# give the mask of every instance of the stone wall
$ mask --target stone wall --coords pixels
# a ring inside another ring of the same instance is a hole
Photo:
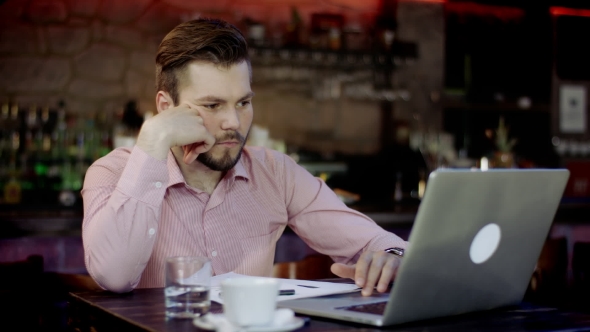
[[[156,48],[165,34],[179,22],[202,16],[222,18],[237,24],[245,17],[264,22],[270,35],[282,30],[291,18],[294,6],[307,25],[312,12],[339,13],[369,25],[377,11],[380,0],[355,1],[351,0],[314,1],[310,0],[229,0],[207,1],[153,0],[6,0],[0,6],[0,102],[15,102],[25,107],[32,105],[55,107],[59,100],[64,100],[70,112],[82,114],[115,113],[130,99],[137,100],[141,112],[155,112],[154,59]],[[321,80],[323,73],[316,73],[302,93],[280,86],[255,83],[253,87],[256,93],[254,122],[269,129],[271,137],[285,140],[288,144],[327,153],[340,152],[363,154],[375,152],[379,147],[379,102],[369,100],[353,100],[344,96],[322,100],[312,97],[313,84]],[[405,68],[395,80],[397,86],[411,90],[411,100],[396,103],[396,117],[429,119],[428,126],[438,127],[438,113],[430,117],[431,104],[430,97],[442,89],[443,5],[439,3],[416,3],[401,1],[400,6],[400,36],[418,43],[420,58],[413,66]],[[331,76],[337,77],[340,73],[332,71]]]

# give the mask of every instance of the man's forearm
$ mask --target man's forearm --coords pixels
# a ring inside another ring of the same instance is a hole
[[[128,291],[136,286],[149,259],[155,243],[160,215],[160,210],[166,191],[168,176],[166,161],[157,161],[136,147],[132,151],[118,150],[98,161],[90,167],[86,175],[83,192],[84,208],[83,236],[86,265],[91,276],[103,287],[113,291]]]
[[[157,217],[159,213],[159,209],[133,199],[115,191],[105,206],[90,218],[84,220],[83,240],[84,244],[86,265],[90,274],[101,287],[116,292],[126,292],[135,288],[148,261],[154,246],[158,227]]]

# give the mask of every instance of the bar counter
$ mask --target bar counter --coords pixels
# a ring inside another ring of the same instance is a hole
[[[80,232],[83,216],[83,212],[81,208],[71,208],[24,206],[4,206],[0,208],[0,238],[29,235],[38,235],[49,234],[53,235],[66,234],[75,234]],[[402,205],[396,205],[392,204],[388,207],[377,205],[370,204],[359,206],[351,206],[352,208],[364,213],[383,227],[390,225],[412,225],[417,211],[418,205],[414,204]]]
[[[75,234],[80,232],[83,215],[82,209],[48,208],[38,208],[28,207],[7,209],[6,207],[0,211],[0,237],[6,237],[12,235],[41,234],[52,233],[56,233],[60,234],[69,233]]]
[[[81,228],[83,213],[81,207],[74,208],[42,207],[15,207],[0,206],[0,262],[19,261],[33,254],[42,254],[45,258],[45,270],[67,273],[85,273],[81,235]],[[568,256],[571,257],[574,243],[581,241],[590,241],[590,203],[583,201],[564,201],[557,211],[554,224],[551,231],[550,238],[566,237],[568,244]],[[365,204],[351,207],[364,213],[385,229],[394,233],[404,239],[408,239],[419,204]],[[285,262],[299,260],[316,252],[305,244],[294,232],[287,228],[277,244],[275,262]]]
[[[32,206],[11,206],[5,205],[0,207],[0,238],[11,237],[15,235],[69,234],[80,233],[83,216],[82,208],[62,208],[50,206],[40,207]],[[419,204],[415,203],[401,204],[379,204],[350,205],[350,207],[365,214],[385,229],[390,226],[411,227],[415,218]],[[586,224],[590,225],[590,199],[563,200],[558,209],[555,218],[555,224],[566,223]]]

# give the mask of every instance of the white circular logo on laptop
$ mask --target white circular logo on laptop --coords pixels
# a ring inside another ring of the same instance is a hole
[[[473,240],[470,247],[470,252],[469,252],[471,260],[476,264],[480,264],[486,261],[494,254],[498,247],[501,237],[501,231],[499,226],[494,223],[490,223],[482,228],[476,235]]]

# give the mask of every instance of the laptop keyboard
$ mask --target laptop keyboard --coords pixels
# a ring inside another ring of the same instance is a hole
[[[358,312],[375,314],[379,315],[383,315],[387,304],[387,301],[383,302],[379,302],[366,304],[349,306],[345,307],[340,307],[336,309],[339,309]]]

